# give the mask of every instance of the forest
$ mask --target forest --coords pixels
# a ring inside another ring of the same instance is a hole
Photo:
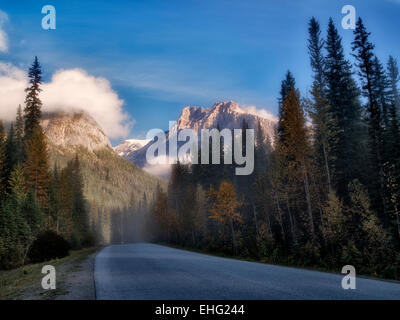
[[[11,269],[29,262],[41,261],[63,256],[68,253],[69,248],[77,249],[83,246],[92,246],[95,241],[95,236],[89,225],[88,213],[89,207],[83,193],[83,183],[78,155],[61,169],[56,162],[51,168],[47,140],[40,123],[42,102],[39,97],[42,81],[42,70],[37,56],[28,72],[29,85],[26,89],[25,109],[19,106],[16,117],[15,122],[10,124],[6,134],[4,124],[0,121],[0,269]]]
[[[400,133],[399,124],[400,100],[398,88],[399,72],[396,59],[390,55],[384,63],[377,56],[369,33],[361,17],[357,21],[352,47],[353,64],[346,56],[338,29],[331,18],[326,33],[322,33],[319,22],[313,17],[308,24],[308,41],[309,63],[313,73],[311,91],[301,94],[297,88],[294,75],[288,71],[281,84],[279,95],[279,119],[274,140],[264,137],[261,130],[256,130],[255,167],[253,174],[246,176],[234,175],[234,165],[212,165],[186,165],[179,162],[173,166],[167,192],[159,189],[154,203],[148,205],[146,217],[147,230],[153,241],[214,253],[245,258],[269,263],[310,267],[339,272],[344,265],[354,265],[358,273],[396,279],[400,279],[400,219],[399,215],[400,191]],[[245,129],[249,126],[244,122],[241,129]]]

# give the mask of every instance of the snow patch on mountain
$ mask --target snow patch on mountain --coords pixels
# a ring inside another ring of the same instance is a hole
[[[126,157],[127,157],[133,152],[143,147],[148,144],[151,140],[141,139],[129,139],[127,140],[126,140],[121,144],[114,148],[114,151],[121,156]]]

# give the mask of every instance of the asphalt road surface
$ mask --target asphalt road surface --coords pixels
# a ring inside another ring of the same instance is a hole
[[[97,299],[172,300],[178,299],[187,300],[199,300],[230,299],[234,300],[265,299],[400,299],[400,283],[374,280],[357,277],[355,290],[342,290],[341,282],[344,275],[320,272],[288,267],[241,261],[185,251],[158,245],[143,243],[126,245],[114,245],[106,247],[97,255],[95,261],[94,274]]]

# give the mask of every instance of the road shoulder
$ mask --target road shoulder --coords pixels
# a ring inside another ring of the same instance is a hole
[[[27,265],[13,270],[5,271],[0,271],[0,299],[17,300],[95,300],[95,293],[93,273],[94,259],[100,248],[90,248],[71,252],[70,256],[38,264]],[[41,286],[41,281],[44,276],[41,272],[43,265],[51,265],[55,267],[56,271],[56,290],[44,290]]]

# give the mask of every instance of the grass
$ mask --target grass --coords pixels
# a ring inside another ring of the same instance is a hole
[[[42,263],[30,264],[11,270],[0,270],[0,300],[17,299],[23,292],[25,288],[33,286],[37,284],[39,289],[40,287],[41,279],[45,276],[41,272],[43,266],[48,265],[52,265],[56,268],[65,263],[79,263],[98,250],[98,248],[89,248],[75,251],[71,251],[69,256],[60,259],[56,259]],[[60,294],[59,289],[48,291],[53,295]],[[47,291],[43,292],[47,294]]]

